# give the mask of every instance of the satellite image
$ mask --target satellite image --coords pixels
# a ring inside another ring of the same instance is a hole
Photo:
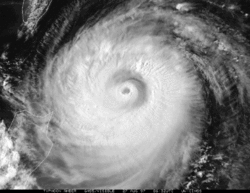
[[[164,189],[169,190],[250,189],[250,0],[244,0],[13,0],[0,0],[0,189],[114,189]]]

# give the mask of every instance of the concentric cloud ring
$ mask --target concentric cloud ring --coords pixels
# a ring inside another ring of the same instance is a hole
[[[99,30],[95,28],[79,38],[72,47],[63,49],[59,54],[57,58],[51,61],[44,73],[43,80],[44,84],[43,93],[45,97],[44,103],[54,114],[53,120],[57,124],[49,126],[49,137],[53,142],[53,147],[49,155],[40,167],[45,171],[49,172],[51,177],[58,179],[65,187],[116,188],[138,188],[145,184],[149,178],[151,183],[165,177],[176,164],[186,165],[193,147],[199,140],[198,131],[194,129],[193,120],[191,113],[193,106],[197,106],[201,100],[199,90],[195,78],[188,75],[189,65],[185,58],[176,50],[165,45],[162,47],[160,37],[147,34],[140,36],[136,34],[131,38],[121,31],[129,26],[122,27],[119,36],[117,31],[110,31],[102,26],[98,26]],[[179,174],[178,179],[173,178],[172,182],[168,182],[167,187],[175,187],[183,175]],[[54,161],[57,160],[63,164],[63,168],[58,166]],[[181,173],[185,172],[186,167],[182,167]],[[101,31],[106,33],[94,34]]]

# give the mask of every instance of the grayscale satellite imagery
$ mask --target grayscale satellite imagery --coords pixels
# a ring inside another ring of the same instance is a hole
[[[136,191],[151,190],[173,191],[178,190],[197,192],[204,190],[250,189],[250,0],[0,0],[0,190],[42,190],[67,191],[90,190],[132,190]]]

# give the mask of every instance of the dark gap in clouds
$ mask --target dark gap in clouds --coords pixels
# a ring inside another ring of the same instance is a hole
[[[3,47],[3,45],[11,41],[16,38],[18,28],[19,28],[22,22],[22,0],[5,0],[0,2],[0,52]]]

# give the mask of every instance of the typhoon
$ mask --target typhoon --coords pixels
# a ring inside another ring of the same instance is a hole
[[[250,188],[250,107],[249,98],[250,87],[249,22],[249,16],[243,5],[230,1],[185,1],[155,0],[115,1],[46,0],[42,1],[22,1],[22,23],[17,31],[15,39],[2,46],[0,62],[1,103],[3,103],[2,114],[11,112],[10,118],[1,117],[0,134],[0,188],[7,189],[33,188],[108,189],[189,189],[193,188],[206,189],[225,189]]]

